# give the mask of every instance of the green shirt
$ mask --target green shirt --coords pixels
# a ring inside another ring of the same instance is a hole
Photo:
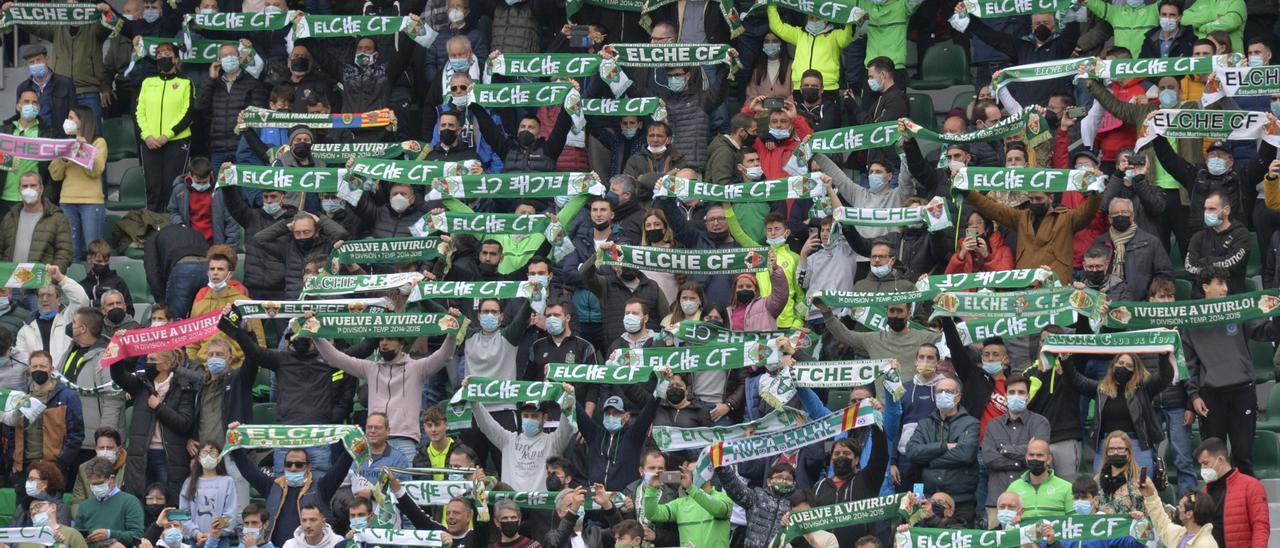
[[[1221,30],[1229,34],[1232,44],[1232,51],[1242,53],[1246,52],[1242,39],[1243,29],[1247,11],[1243,0],[1221,0],[1213,2],[1197,2],[1185,10],[1182,16],[1181,25],[1194,27],[1197,38],[1204,38],[1210,33]]]
[[[709,494],[699,488],[694,488],[685,496],[664,504],[659,504],[660,489],[651,486],[645,488],[643,500],[645,513],[652,522],[673,522],[677,524],[681,544],[695,546],[699,548],[729,548],[730,519],[733,503],[725,492],[713,488]]]
[[[143,536],[145,528],[143,505],[134,495],[122,491],[118,491],[103,501],[91,496],[81,504],[75,517],[75,522],[80,530],[92,531],[98,529],[109,529],[109,538],[116,539],[126,546],[133,546]]]
[[[21,197],[19,181],[23,174],[31,172],[38,172],[40,165],[39,161],[28,159],[21,159],[14,157],[5,158],[5,164],[12,168],[7,172],[5,186],[0,199],[12,202],[21,202]],[[20,121],[13,122],[12,134],[17,136],[30,137],[39,137],[39,118],[25,130],[21,129]]]
[[[52,548],[87,548],[87,544],[82,535],[77,531],[69,526],[60,524],[56,530],[63,536],[64,541],[53,544]],[[31,543],[19,543],[17,548],[49,548],[41,544]]]
[[[520,235],[498,234],[475,234],[478,240],[492,239],[502,244],[503,258],[498,267],[499,274],[507,275],[522,269],[546,241],[546,237],[541,234]],[[570,199],[560,211],[558,218],[565,230],[586,204],[587,195],[583,194]],[[461,201],[447,196],[443,201],[446,210],[457,212],[472,213],[475,211]]]
[[[868,63],[875,58],[883,56],[893,60],[896,69],[905,69],[907,25],[909,19],[923,1],[921,0],[886,0],[878,3],[873,0],[859,0],[856,4],[867,12],[866,24],[867,48],[864,63]]]
[[[1022,500],[1024,519],[1073,514],[1074,510],[1071,483],[1056,476],[1050,469],[1048,478],[1038,486],[1032,486],[1028,481],[1030,473],[1026,472],[1011,484],[1007,490],[1019,494]]]
[[[1103,1],[1093,1],[1086,4],[1088,10],[1100,18],[1107,21],[1113,28],[1115,46],[1127,48],[1134,58],[1139,57],[1146,32],[1155,27],[1159,24],[1159,9],[1157,3],[1144,4],[1135,8],[1124,4],[1118,5]],[[1189,25],[1184,12],[1182,24]]]

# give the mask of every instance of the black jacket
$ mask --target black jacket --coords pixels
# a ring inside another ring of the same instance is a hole
[[[1255,162],[1245,165],[1239,163],[1222,175],[1211,175],[1204,165],[1193,165],[1177,153],[1166,138],[1158,137],[1153,140],[1154,149],[1161,166],[1186,189],[1190,197],[1188,225],[1193,232],[1204,227],[1203,212],[1205,199],[1213,192],[1222,192],[1229,197],[1232,223],[1243,226],[1250,221],[1246,204],[1252,205],[1256,196],[1255,186],[1266,172],[1266,166]],[[1260,156],[1269,150],[1274,152],[1274,148],[1264,144],[1260,151]]]
[[[645,404],[618,433],[608,432],[585,411],[584,402],[580,402],[575,409],[580,431],[586,441],[588,460],[587,477],[590,483],[602,483],[609,491],[621,491],[629,484],[637,479],[646,440],[657,409],[657,401],[650,394]],[[626,387],[632,391],[643,390],[639,385]]]
[[[268,249],[249,236],[245,239],[246,267],[243,283],[255,298],[283,297],[284,281],[285,277],[282,263],[271,259]],[[237,188],[225,187],[219,189],[228,212],[241,227],[245,235],[254,235],[275,223],[279,219],[292,217],[297,210],[294,206],[286,205],[274,216],[268,214],[261,208],[255,208],[246,203]]]
[[[995,394],[995,381],[988,374],[975,364],[969,347],[963,343],[956,328],[954,319],[944,316],[940,320],[955,372],[964,387],[960,403],[962,407],[975,417],[982,417],[986,407]]]
[[[277,423],[285,425],[300,425],[320,423],[331,416],[332,401],[331,376],[335,370],[322,362],[317,351],[311,346],[305,352],[274,350],[261,348],[252,334],[223,318],[219,324],[219,329],[234,340],[244,352],[246,364],[251,362],[276,374],[280,388],[277,398]]]
[[[148,284],[157,302],[164,302],[169,274],[173,267],[183,257],[205,257],[210,246],[201,234],[190,228],[179,225],[167,225],[148,238],[144,247],[144,262]]]
[[[1191,27],[1183,26],[1178,27],[1175,37],[1167,55],[1161,55],[1160,36],[1164,33],[1160,27],[1156,26],[1147,32],[1142,43],[1139,58],[1185,57],[1191,57],[1192,47],[1197,38],[1194,31]]]
[[[822,506],[865,499],[878,496],[888,463],[889,458],[887,438],[880,427],[870,426],[871,456],[866,467],[859,470],[839,487],[829,478],[822,478],[813,489],[814,494],[813,507]],[[837,537],[840,546],[854,546],[856,540],[867,534],[872,534],[873,524],[864,524],[829,530]]]
[[[132,310],[133,304],[132,297],[126,282],[112,269],[108,269],[105,274],[99,276],[93,269],[89,269],[83,279],[78,281],[90,298],[93,306],[100,306],[102,294],[109,290],[118,290],[123,294],[127,310]]]
[[[1163,430],[1155,416],[1155,409],[1152,401],[1166,386],[1170,385],[1173,375],[1173,366],[1168,359],[1163,359],[1158,376],[1148,376],[1137,390],[1130,394],[1124,396],[1126,405],[1137,436],[1145,447],[1152,448],[1164,440]],[[1110,398],[1098,390],[1101,381],[1088,378],[1080,374],[1077,368],[1076,357],[1063,361],[1063,369],[1067,378],[1081,394],[1094,398],[1097,402],[1097,411],[1090,442],[1091,446],[1096,447],[1104,434],[1115,429],[1102,423],[1103,410]]]
[[[235,130],[238,114],[249,106],[265,107],[267,103],[267,90],[257,79],[242,70],[239,75],[231,84],[229,89],[222,77],[206,81],[200,90],[197,100],[197,108],[206,119],[210,151],[228,151],[237,149],[240,139]]]
[[[1017,65],[1068,58],[1076,46],[1079,35],[1079,24],[1073,23],[1067,24],[1061,33],[1050,38],[1048,42],[1039,45],[1031,38],[1016,37],[993,29],[979,18],[971,16],[965,34],[977,37],[999,51],[1006,52],[1013,60],[1012,64]],[[1049,98],[1054,92],[1071,90],[1071,76],[1033,82],[1023,82],[1011,84],[1010,91],[1023,105],[1038,104],[1047,104]]]
[[[1218,266],[1226,269],[1231,274],[1228,284],[1231,295],[1245,292],[1245,278],[1250,252],[1250,239],[1253,235],[1243,223],[1236,223],[1233,218],[1231,227],[1223,232],[1218,232],[1210,228],[1203,228],[1193,234],[1189,242],[1185,265],[1186,272],[1195,277],[1207,266]],[[1192,283],[1192,298],[1203,298],[1203,291],[1199,283]]]
[[[140,376],[128,368],[136,363],[132,360],[119,360],[110,365],[112,381],[131,396],[133,416],[127,436],[128,455],[125,467],[125,490],[142,499],[146,486],[148,450],[158,422],[166,457],[168,478],[165,487],[166,498],[176,498],[183,482],[188,475],[191,459],[186,450],[186,444],[196,424],[195,401],[202,382],[195,373],[175,366],[170,376],[170,385],[160,405],[154,409],[148,407],[148,398],[156,393],[153,375]]]
[[[295,240],[288,226],[292,219],[282,219],[253,236],[256,242],[266,248],[273,259],[283,265],[285,274],[284,285],[286,296],[296,298],[300,295],[303,285],[302,276],[307,258],[314,254],[327,254],[335,242],[346,238],[346,231],[341,225],[327,217],[318,217],[315,236],[306,241]]]
[[[419,196],[415,196],[415,200],[405,211],[398,213],[393,210],[387,202],[388,198],[383,192],[364,192],[354,209],[354,214],[360,221],[359,226],[366,228],[368,238],[379,238],[406,237],[411,236],[410,228],[427,213],[426,201]],[[338,224],[345,229],[347,224],[339,222]]]
[[[1125,244],[1125,253],[1124,278],[1110,285],[1106,292],[1108,299],[1115,301],[1145,301],[1148,296],[1148,290],[1152,279],[1158,274],[1172,275],[1172,266],[1166,251],[1157,238],[1139,226],[1132,239]],[[1108,260],[1107,271],[1109,275],[1114,273],[1115,250],[1110,231],[1103,233],[1096,238],[1092,245],[1102,245],[1113,251]]]
[[[936,411],[919,422],[916,430],[909,442],[905,453],[912,465],[921,467],[921,476],[926,493],[944,491],[951,494],[957,504],[976,502],[980,425],[980,420],[966,412],[964,406],[957,406],[955,414],[945,419]],[[948,449],[948,443],[955,443],[956,447]]]

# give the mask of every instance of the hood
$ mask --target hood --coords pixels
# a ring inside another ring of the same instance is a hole
[[[295,529],[293,539],[297,543],[302,546],[307,547],[324,548],[331,547],[340,542],[344,542],[344,538],[336,534],[327,523],[324,530],[324,536],[320,543],[316,544],[311,544],[306,541],[301,525]]]

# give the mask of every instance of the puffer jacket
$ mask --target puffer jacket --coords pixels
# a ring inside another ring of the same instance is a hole
[[[629,288],[611,271],[599,275],[594,260],[585,260],[579,268],[583,285],[597,297],[601,303],[603,336],[605,341],[614,341],[625,332],[623,328],[624,304],[631,299],[637,299],[645,302],[649,320],[645,326],[651,330],[661,329],[660,321],[668,312],[668,304],[658,285],[641,273],[637,279],[640,285],[633,291]]]
[[[765,331],[777,329],[778,316],[785,309],[789,296],[787,279],[781,267],[774,265],[770,272],[771,285],[774,289],[766,297],[758,297],[747,303],[742,326],[732,326],[735,330],[758,331]]]
[[[292,219],[282,219],[254,235],[254,240],[271,254],[269,261],[274,261],[283,267],[285,294],[291,298],[296,298],[301,292],[303,285],[302,276],[307,257],[315,253],[327,253],[336,241],[346,239],[346,230],[338,223],[324,215],[318,218],[316,225],[316,234],[307,244],[300,244],[293,236],[288,226]]]
[[[1061,280],[1071,279],[1072,269],[1074,234],[1085,227],[1092,221],[1101,201],[1101,194],[1094,193],[1079,207],[1072,209],[1057,207],[1048,210],[1037,231],[1033,226],[1032,213],[1028,210],[1013,209],[971,190],[967,195],[967,201],[985,217],[1018,232],[1015,261],[1015,268],[1037,268],[1042,265],[1050,266]]]
[[[1126,181],[1122,172],[1117,171],[1108,178],[1104,192],[1100,210],[1108,213],[1112,200],[1120,197],[1132,201],[1133,221],[1141,230],[1151,231],[1158,226],[1167,204],[1167,197],[1163,189],[1157,186],[1154,180],[1142,175],[1135,175],[1126,187]]]
[[[962,406],[958,406],[954,415],[944,418],[936,411],[918,423],[915,431],[907,446],[905,453],[911,464],[920,468],[926,493],[944,491],[951,494],[957,504],[976,502],[980,424],[979,419],[967,413]],[[947,449],[947,443],[957,443],[954,449]]]
[[[701,171],[707,161],[707,144],[710,140],[710,113],[720,106],[724,98],[727,87],[727,78],[722,75],[713,82],[707,82],[704,70],[696,69],[689,72],[689,77],[684,89],[679,92],[673,92],[668,89],[659,89],[659,96],[664,99],[669,118],[668,122],[673,132],[673,140],[671,147],[680,152],[685,158],[690,168]]]
[[[256,298],[283,297],[283,291],[285,274],[282,263],[272,258],[267,248],[252,238],[245,238],[246,268],[243,283]],[[280,219],[291,218],[297,211],[295,207],[286,204],[276,215],[269,214],[260,208],[255,208],[246,203],[238,189],[229,187],[217,189],[229,214],[243,229],[243,234],[256,234],[274,224]]]
[[[657,180],[672,170],[688,167],[684,154],[677,150],[672,146],[660,154],[655,154],[643,145],[637,152],[633,153],[627,161],[622,173],[634,177],[637,181],[637,198],[643,201],[647,201],[653,199],[653,190],[656,185]],[[637,139],[644,140],[639,135]]]
[[[331,392],[333,369],[323,362],[314,348],[310,348],[304,353],[293,350],[281,350],[265,349],[260,345],[252,331],[240,328],[237,321],[223,316],[218,323],[219,330],[231,338],[244,352],[245,362],[255,364],[276,374],[281,388],[277,397],[277,423],[284,425],[299,425],[314,424],[329,416],[335,406]]]
[[[83,410],[79,396],[64,383],[58,382],[45,402],[46,408],[41,415],[41,433],[42,457],[38,460],[53,463],[65,473],[71,470],[74,466],[85,436]],[[27,439],[25,429],[31,425],[19,414],[15,413],[16,424],[0,427],[0,435],[15,456],[11,468],[13,472],[21,472],[24,468],[24,446]]]
[[[360,224],[366,227],[372,227],[367,236],[371,238],[380,238],[403,237],[411,236],[410,228],[427,213],[426,200],[418,199],[402,212],[398,213],[392,209],[378,192],[365,192],[354,209],[355,215],[361,220]]]
[[[1158,396],[1163,389],[1171,383],[1173,374],[1172,367],[1167,360],[1163,360],[1158,375],[1148,376],[1138,390],[1125,397],[1127,407],[1138,438],[1146,448],[1152,448],[1164,440],[1163,430],[1155,418],[1155,410],[1152,400]],[[1088,378],[1079,373],[1077,364],[1068,359],[1062,365],[1067,378],[1083,396],[1096,398],[1098,410],[1104,409],[1110,397],[1099,391],[1100,381]],[[1113,429],[1096,420],[1090,442],[1092,447],[1097,447],[1101,437]]]
[[[539,20],[533,9],[534,2],[527,1],[509,5],[505,2],[495,2],[492,15],[493,27],[502,31],[492,34],[492,49],[508,53],[540,53]]]
[[[790,498],[775,495],[766,488],[748,486],[745,480],[729,467],[717,467],[715,471],[715,476],[731,499],[747,513],[747,532],[744,544],[745,548],[767,548],[778,534],[781,528],[781,518],[791,510]],[[975,446],[977,435],[976,430],[973,437]],[[972,474],[976,477],[976,463]]]
[[[776,6],[772,6],[767,11],[769,30],[784,42],[794,45],[796,54],[791,64],[791,81],[798,90],[804,71],[811,69],[818,70],[823,75],[823,89],[831,92],[840,88],[840,59],[842,50],[853,42],[853,25],[842,26],[815,36],[807,32],[804,28],[791,25],[783,22]]]
[[[1108,288],[1106,292],[1108,298],[1113,301],[1145,301],[1148,296],[1148,290],[1152,279],[1159,274],[1172,275],[1172,266],[1167,253],[1157,238],[1139,227],[1133,237],[1125,246],[1124,279],[1117,281]],[[1102,233],[1092,245],[1103,245],[1112,250],[1112,256],[1108,263],[1108,273],[1114,268],[1114,245],[1110,231]]]
[[[206,81],[201,88],[197,100],[197,108],[207,119],[209,149],[213,151],[231,151],[237,148],[240,138],[235,129],[238,114],[248,106],[267,107],[268,90],[258,80],[246,72],[242,71],[229,87],[222,77]]]
[[[961,258],[959,252],[952,254],[944,274],[969,273],[1008,270],[1013,268],[1013,260],[1011,251],[1005,243],[1002,233],[993,232],[985,236],[990,252],[986,259],[981,259],[977,253],[969,253],[965,258]],[[956,249],[959,249],[959,242]]]
[[[877,496],[889,462],[889,446],[884,432],[880,427],[872,426],[870,432],[871,455],[866,466],[861,468],[838,487],[832,478],[823,478],[813,487],[814,497],[813,506],[822,506],[859,500]],[[867,524],[833,529],[830,532],[837,536],[841,546],[854,546],[856,540],[867,534],[871,534],[874,525]]]
[[[240,245],[241,228],[229,214],[225,205],[222,192],[211,192],[211,220],[213,239],[211,244],[225,244],[235,248]],[[184,174],[177,176],[172,185],[171,197],[167,208],[171,224],[191,226],[190,195],[192,190],[188,184],[188,175]]]
[[[62,210],[48,199],[44,197],[42,215],[33,229],[28,256],[26,262],[57,265],[63,272],[67,272],[72,260],[71,253],[70,222]],[[14,261],[14,249],[17,237],[20,215],[23,209],[20,204],[10,208],[0,224],[0,261]]]
[[[1211,175],[1204,164],[1192,164],[1172,149],[1167,139],[1158,136],[1153,142],[1153,147],[1162,167],[1189,193],[1188,226],[1192,232],[1202,229],[1205,225],[1203,220],[1204,202],[1211,193],[1218,192],[1224,193],[1229,199],[1231,210],[1230,217],[1232,224],[1244,226],[1249,222],[1248,209],[1245,208],[1243,176],[1247,181],[1259,181],[1264,173],[1252,173],[1245,175],[1241,173],[1242,163],[1236,163],[1235,168],[1227,170],[1223,175]]]
[[[1219,546],[1234,548],[1240,547],[1263,548],[1267,546],[1270,533],[1269,507],[1266,490],[1259,480],[1242,472],[1237,468],[1233,468],[1226,476],[1206,485],[1204,490],[1219,503],[1218,508],[1222,510],[1221,528],[1212,532]]]
[[[119,360],[110,365],[111,379],[136,402],[132,407],[133,416],[127,436],[128,459],[125,468],[127,491],[141,499],[145,497],[149,449],[158,425],[166,458],[167,480],[164,486],[166,497],[177,497],[181,487],[189,472],[190,456],[186,451],[186,443],[194,431],[196,420],[195,400],[203,383],[198,373],[182,368],[175,368],[171,373],[169,381],[170,385],[160,405],[153,409],[146,404],[148,397],[155,394],[154,377],[150,374],[138,377],[132,369],[135,364],[134,360]]]

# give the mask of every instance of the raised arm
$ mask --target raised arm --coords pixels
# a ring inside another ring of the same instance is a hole
[[[1198,169],[1187,161],[1174,151],[1169,141],[1163,136],[1157,136],[1151,143],[1162,168],[1167,172],[1189,191],[1193,189],[1196,183]]]
[[[349,356],[342,352],[337,350],[329,340],[317,337],[312,339],[314,345],[325,363],[332,367],[340,369],[362,379],[368,379],[372,370],[376,366],[371,362]]]

